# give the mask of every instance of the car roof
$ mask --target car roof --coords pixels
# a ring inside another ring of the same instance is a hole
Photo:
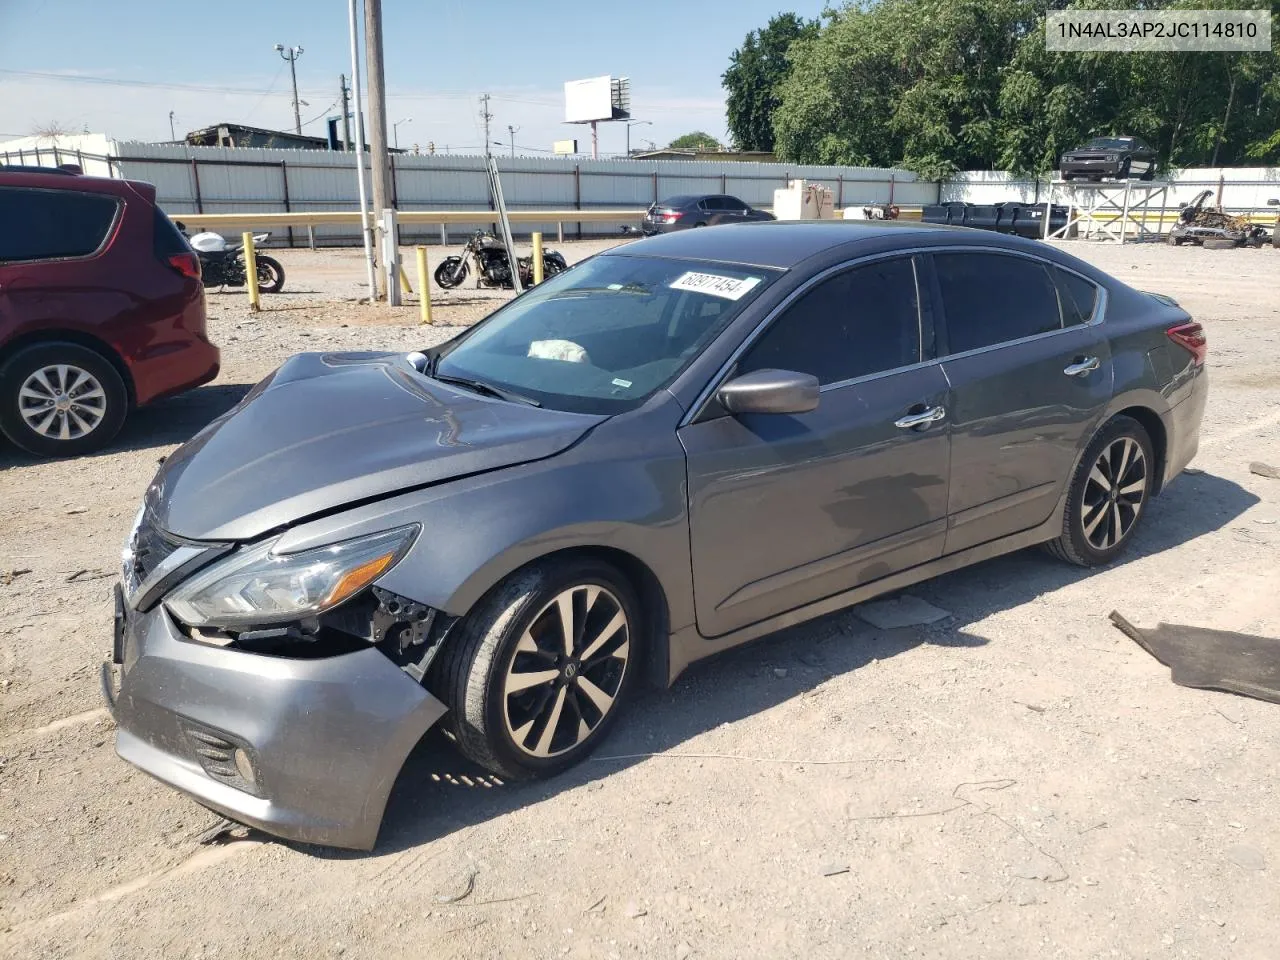
[[[686,230],[654,236],[615,247],[601,255],[645,255],[664,258],[714,261],[723,263],[789,269],[815,256],[840,249],[854,255],[923,246],[963,243],[967,246],[986,246],[1023,251],[1034,250],[1044,256],[1045,248],[1033,241],[978,229],[916,222],[817,220],[811,221],[766,221]]]
[[[101,177],[86,176],[67,172],[46,172],[0,166],[0,185],[9,186],[107,193],[117,195],[141,194],[145,197],[153,188],[143,182]]]

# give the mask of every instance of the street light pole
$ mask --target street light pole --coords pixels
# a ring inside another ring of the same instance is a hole
[[[410,123],[414,119],[411,117],[406,117],[393,122],[393,145],[398,151],[398,126],[403,123]]]
[[[168,115],[171,134],[171,140],[176,141],[176,135],[174,125],[174,120],[175,112],[171,109]]]
[[[295,132],[301,136],[302,131],[301,127],[299,101],[296,74],[296,59],[304,53],[303,48],[299,46],[287,48],[277,43],[274,48],[284,60],[289,62],[291,73],[293,96],[293,106],[295,118]]]
[[[511,158],[515,160],[515,147],[514,136],[517,128],[512,125],[508,125],[507,128],[509,132],[509,136],[511,152]]]
[[[631,121],[626,124],[626,155],[629,159],[631,155],[630,140],[630,131],[633,126],[642,125],[652,125],[652,121]]]

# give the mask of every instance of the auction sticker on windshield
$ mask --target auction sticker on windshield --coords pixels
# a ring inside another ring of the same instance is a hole
[[[698,272],[686,272],[669,285],[671,289],[702,293],[737,301],[762,281],[760,277],[739,278]]]

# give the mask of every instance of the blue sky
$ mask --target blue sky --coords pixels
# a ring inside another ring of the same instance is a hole
[[[552,140],[577,136],[584,151],[590,151],[587,129],[563,125],[563,81],[606,74],[631,77],[634,118],[654,123],[632,128],[633,147],[651,139],[659,144],[698,127],[722,139],[726,134],[720,76],[744,35],[784,9],[817,17],[826,0],[720,0],[698,3],[675,0],[605,0],[596,3],[514,0],[383,0],[389,121],[412,117],[398,128],[401,147],[435,141],[437,148],[478,152],[483,145],[477,96],[485,90],[494,95],[492,139],[509,143],[507,124],[514,125],[518,153],[549,149]],[[350,73],[346,0],[219,0],[192,3],[133,0],[0,0],[0,141],[52,123],[124,139],[168,139],[168,111],[175,110],[178,133],[228,119],[276,129],[293,127],[288,67],[273,49],[275,43],[305,48],[297,63],[300,93],[305,132],[321,134],[338,92],[338,73]],[[600,136],[602,153],[623,152],[626,133],[620,124],[603,124]]]

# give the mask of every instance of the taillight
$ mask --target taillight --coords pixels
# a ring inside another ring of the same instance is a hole
[[[1172,341],[1192,354],[1196,366],[1203,365],[1207,352],[1207,339],[1200,323],[1190,322],[1174,326],[1166,331],[1167,335]]]
[[[683,217],[683,212],[668,212],[663,215],[663,222],[668,224],[676,222]]]
[[[185,277],[197,280],[201,278],[201,272],[199,258],[195,253],[180,253],[168,256],[167,261],[170,266]]]

